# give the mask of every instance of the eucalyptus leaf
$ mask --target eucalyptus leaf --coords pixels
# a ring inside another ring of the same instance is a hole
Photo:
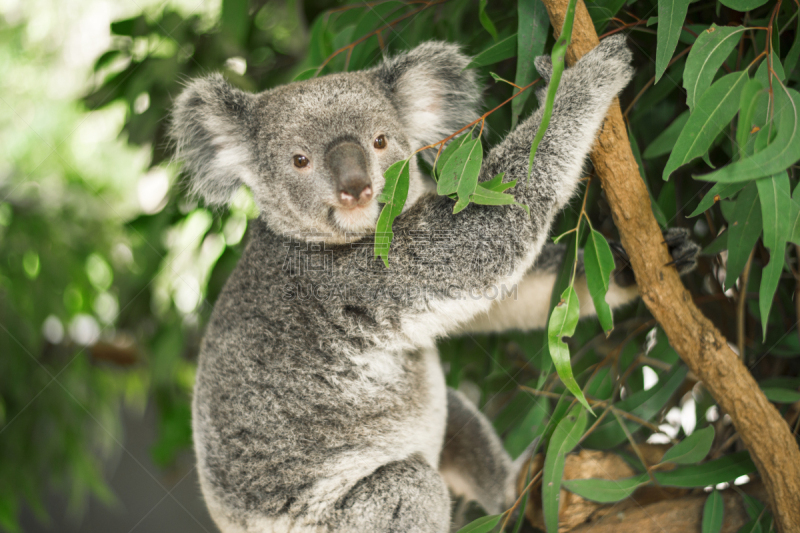
[[[698,430],[688,436],[679,443],[670,448],[664,455],[661,461],[662,463],[691,464],[696,463],[704,459],[708,454],[712,446],[715,435],[715,431],[713,425],[708,427]]]
[[[684,72],[683,82],[687,95],[687,104],[692,111],[696,104],[711,84],[715,76],[725,60],[731,53],[747,30],[747,28],[739,26],[719,26],[712,24],[709,28],[701,32],[698,36],[688,55]]]
[[[384,204],[378,219],[376,227],[374,252],[376,257],[381,257],[386,267],[389,267],[388,258],[391,242],[393,238],[392,225],[395,218],[401,214],[408,194],[410,178],[409,167],[409,160],[401,160],[390,166],[384,174],[385,180],[385,185],[378,201]]]
[[[561,380],[567,388],[581,403],[587,410],[592,411],[573,375],[571,367],[569,348],[563,341],[563,337],[569,337],[574,334],[579,318],[579,307],[578,296],[571,284],[563,292],[560,301],[552,311],[548,325],[548,345],[551,357]]]
[[[518,17],[517,50],[517,64],[515,84],[520,87],[525,87],[533,81],[535,73],[534,59],[544,53],[550,22],[545,4],[540,0],[521,0],[517,3]],[[512,100],[511,104],[512,122],[512,128],[516,127],[524,106],[533,90],[527,90]]]
[[[722,4],[734,10],[743,12],[752,10],[765,4],[769,0],[719,0]]]
[[[501,513],[497,515],[493,515],[485,516],[474,521],[464,527],[459,529],[457,533],[489,533],[498,525],[503,516]]]
[[[715,183],[712,187],[705,195],[693,212],[688,216],[690,218],[701,214],[712,206],[716,202],[734,195],[747,184],[743,182],[741,183]]]
[[[466,68],[469,69],[490,65],[514,57],[517,53],[517,35],[516,33],[490,46],[473,58]]]
[[[685,111],[680,115],[663,131],[650,143],[642,156],[646,159],[650,159],[670,153],[673,149],[680,134],[689,119],[690,111]]]
[[[747,154],[746,148],[751,135],[751,131],[754,123],[755,114],[760,97],[764,95],[762,83],[755,79],[751,79],[745,84],[740,97],[740,109],[736,135],[736,139],[739,150],[740,157],[744,158]]]
[[[747,451],[743,451],[725,456],[701,465],[683,466],[670,471],[658,472],[654,473],[656,481],[665,486],[688,488],[703,487],[732,481],[741,476],[754,472],[756,468]]]
[[[468,141],[472,140],[471,132],[466,132],[450,141],[436,160],[434,166],[434,174],[438,182],[439,178],[440,180],[441,171],[449,160],[455,153],[460,148]]]
[[[655,82],[657,83],[666,69],[671,59],[676,48],[687,12],[690,0],[658,0],[658,16],[656,62],[656,69]]]
[[[564,480],[561,485],[566,489],[586,499],[600,503],[613,503],[629,497],[639,487],[649,483],[650,477],[645,473],[638,476],[618,480],[608,479],[578,479]]]
[[[587,414],[581,405],[575,405],[563,419],[557,425],[551,437],[544,460],[542,484],[542,500],[544,520],[548,533],[558,533],[558,515],[560,499],[560,493],[566,456],[577,445],[585,430],[587,422]]]
[[[725,282],[724,286],[725,290],[731,289],[742,272],[752,249],[762,232],[762,219],[761,206],[758,196],[758,189],[755,183],[750,183],[744,188],[736,199],[732,218],[729,222],[728,257]]]
[[[704,505],[702,523],[702,533],[720,533],[723,524],[724,514],[724,500],[721,494],[718,490],[713,490],[708,496]]]
[[[485,10],[488,2],[488,0],[479,0],[479,19],[481,24],[484,28],[492,37],[496,41],[498,36],[496,27],[491,19],[488,15]]]
[[[590,295],[593,301],[598,318],[607,336],[613,329],[613,317],[610,306],[605,300],[610,284],[610,277],[615,267],[614,257],[604,236],[592,228],[584,249],[584,258],[585,274]]]
[[[763,226],[763,243],[770,251],[770,259],[767,267],[763,268],[759,293],[759,306],[761,317],[763,338],[766,339],[768,319],[774,296],[784,265],[784,250],[793,230],[791,217],[785,216],[791,212],[791,193],[789,179],[787,172],[783,172],[770,178],[761,179],[756,182],[761,206]]]
[[[482,145],[479,138],[472,142],[472,148],[467,156],[457,187],[458,200],[454,208],[454,214],[459,212],[465,208],[469,203],[471,197],[476,190],[483,159]],[[447,173],[443,172],[445,179],[449,179]]]
[[[479,139],[467,139],[462,146],[458,147],[442,168],[437,185],[437,193],[443,196],[453,194],[458,192],[458,185],[463,175],[468,171],[474,171],[477,163],[477,171],[480,172],[480,165],[482,161],[482,150]]]
[[[703,94],[677,140],[663,172],[663,179],[667,180],[676,169],[692,160],[705,154],[721,131],[729,124],[738,111],[740,94],[744,85],[748,79],[747,70],[726,75],[716,82]]]
[[[720,182],[728,182],[747,181],[774,175],[786,169],[797,161],[800,155],[800,93],[777,83],[774,89],[775,107],[775,115],[777,119],[777,134],[767,147],[752,156],[724,167],[714,172],[696,177],[698,179]]]

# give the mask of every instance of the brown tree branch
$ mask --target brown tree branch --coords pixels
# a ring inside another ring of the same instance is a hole
[[[800,450],[788,426],[774,406],[767,400],[750,373],[731,349],[723,336],[695,305],[674,268],[665,266],[671,259],[652,211],[648,193],[632,153],[618,100],[610,109],[591,156],[593,163],[607,196],[622,243],[629,255],[644,302],[665,331],[671,344],[692,371],[700,378],[724,411],[730,415],[738,432],[749,451],[765,483],[778,528],[783,533],[800,532]],[[567,63],[572,64],[600,43],[584,3],[578,0],[571,43],[567,56]],[[568,0],[543,0],[554,28],[561,29],[567,7]]]

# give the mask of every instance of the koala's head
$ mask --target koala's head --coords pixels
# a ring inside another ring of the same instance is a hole
[[[373,232],[380,210],[377,199],[384,186],[383,172],[394,162],[408,158],[417,148],[439,141],[476,118],[480,95],[473,71],[464,69],[469,61],[454,45],[431,42],[387,60],[371,70],[331,75],[283,86],[254,95],[231,87],[219,74],[191,82],[175,102],[171,134],[190,177],[191,191],[204,197],[209,204],[224,205],[242,184],[249,186],[268,225],[278,234],[316,234],[315,239],[345,243],[348,233]],[[413,158],[407,208],[425,192],[425,179],[419,172]],[[427,150],[426,158],[434,156],[436,150]]]

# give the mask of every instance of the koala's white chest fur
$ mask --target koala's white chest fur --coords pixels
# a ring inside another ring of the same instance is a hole
[[[358,366],[361,377],[361,390],[351,390],[354,397],[367,398],[379,393],[380,384],[391,385],[401,380],[414,380],[407,384],[416,397],[415,405],[390,414],[391,422],[381,421],[381,431],[369,437],[369,447],[333,457],[325,467],[329,475],[315,484],[309,507],[313,510],[316,506],[321,512],[359,481],[387,463],[403,460],[414,454],[421,454],[433,469],[437,469],[444,439],[447,415],[446,385],[438,351],[432,347],[419,350],[416,372],[410,372],[402,367],[396,355],[381,353],[364,353],[350,357]]]

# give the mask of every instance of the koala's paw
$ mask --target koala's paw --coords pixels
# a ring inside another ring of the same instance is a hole
[[[609,91],[615,96],[628,84],[635,72],[631,64],[632,54],[623,35],[617,34],[602,40],[598,46],[579,60],[576,66],[582,70],[590,78],[586,82],[593,84],[598,91]]]
[[[697,258],[701,249],[691,238],[690,231],[684,228],[669,228],[662,232],[665,244],[667,244],[672,260],[665,266],[674,266],[681,275],[691,272],[697,266]],[[610,241],[609,244],[615,260],[616,267],[613,274],[616,284],[621,287],[629,287],[636,283],[635,277],[627,253],[619,242]]]
[[[684,228],[669,228],[663,232],[664,242],[668,247],[670,254],[673,260],[667,264],[675,266],[680,274],[684,274],[693,270],[697,264],[697,257],[701,250],[700,246],[691,240],[691,235],[689,230]]]

